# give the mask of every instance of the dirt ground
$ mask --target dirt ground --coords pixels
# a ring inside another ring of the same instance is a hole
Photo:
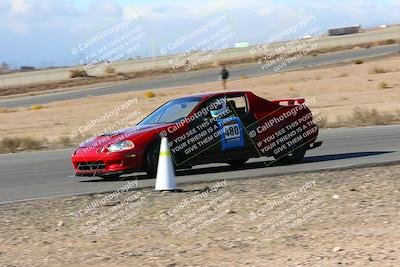
[[[315,98],[315,103],[311,105],[314,111],[318,109],[323,113],[326,119],[325,126],[353,126],[369,124],[385,124],[396,123],[400,117],[400,55],[391,57],[365,61],[362,65],[352,63],[276,74],[254,77],[244,77],[238,80],[228,82],[228,90],[249,90],[262,97],[270,99],[297,97]],[[55,140],[62,137],[79,135],[81,140],[84,136],[90,136],[108,128],[116,122],[121,121],[114,129],[123,128],[147,114],[163,103],[174,98],[204,92],[221,90],[221,86],[218,81],[210,83],[153,90],[139,91],[103,96],[90,96],[90,91],[85,99],[57,102],[48,104],[44,103],[42,107],[20,108],[12,110],[0,109],[0,139],[6,137],[19,137],[46,138],[50,140]],[[379,117],[370,121],[361,122],[352,119],[355,107],[377,110]],[[93,120],[99,119],[103,115],[116,109],[130,99],[137,101],[126,109],[119,109],[118,115],[112,116],[86,127]],[[153,92],[155,97],[145,97],[148,92]],[[136,116],[128,116],[136,111]]]
[[[400,266],[400,180],[398,163],[384,166],[247,179],[233,180],[216,177],[216,181],[207,183],[178,185],[184,191],[179,193],[156,192],[151,189],[134,189],[142,181],[130,180],[116,193],[61,197],[0,205],[0,266],[213,266]]]

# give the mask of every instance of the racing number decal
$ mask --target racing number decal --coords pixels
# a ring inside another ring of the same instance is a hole
[[[224,126],[224,130],[225,140],[229,141],[231,139],[236,139],[240,138],[240,132],[239,125],[237,124],[229,124],[231,125],[226,125]]]
[[[240,119],[237,117],[229,117],[231,118],[222,119],[218,120],[218,124],[221,131],[221,150],[224,151],[228,149],[239,148],[244,146],[243,128]]]

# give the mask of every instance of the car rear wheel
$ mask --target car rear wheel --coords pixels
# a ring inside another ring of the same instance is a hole
[[[156,177],[158,162],[159,153],[160,147],[160,141],[155,141],[157,142],[152,143],[148,148],[145,155],[145,161],[144,166],[145,164],[145,170],[149,178],[153,178]]]
[[[277,154],[279,155],[274,155],[274,158],[278,161],[284,163],[296,163],[301,161],[304,157],[307,149],[303,142],[304,141],[299,141],[294,145],[288,148],[285,153]]]
[[[237,160],[233,160],[226,162],[230,165],[234,167],[241,166],[242,166],[250,159],[241,159]]]

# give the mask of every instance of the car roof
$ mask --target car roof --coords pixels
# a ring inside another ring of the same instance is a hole
[[[199,97],[205,99],[216,96],[221,95],[234,95],[246,93],[251,93],[248,91],[219,91],[217,92],[209,92],[198,94],[189,95],[184,97],[178,98],[179,99],[189,98],[194,97]]]

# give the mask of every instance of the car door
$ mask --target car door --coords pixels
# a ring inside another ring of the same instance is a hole
[[[188,146],[185,152],[185,157],[190,158],[191,161],[198,163],[218,162],[221,157],[222,150],[221,149],[221,130],[218,119],[214,118],[211,114],[211,110],[218,109],[221,104],[226,102],[225,96],[219,96],[211,98],[203,103],[196,111],[195,114],[199,114],[189,123],[189,131],[188,129],[189,136],[187,139]]]
[[[239,94],[230,95],[226,98],[229,108],[231,112],[229,119],[224,121],[223,128],[223,134],[222,151],[226,153],[233,150],[253,150],[254,146],[248,134],[254,127],[255,122],[255,118],[249,110],[247,98],[244,92]]]

